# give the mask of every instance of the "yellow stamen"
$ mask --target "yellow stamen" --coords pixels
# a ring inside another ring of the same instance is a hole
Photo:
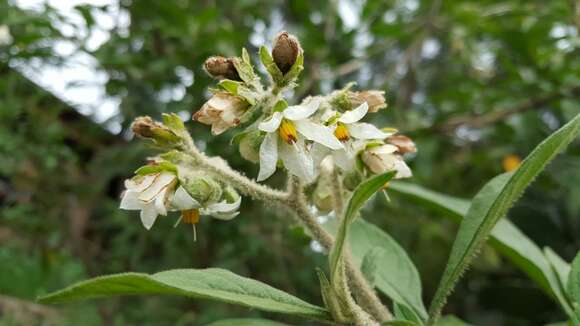
[[[278,128],[279,135],[286,143],[290,144],[294,144],[297,140],[297,133],[296,129],[294,125],[291,121],[284,119],[281,123],[279,129]]]
[[[345,124],[341,123],[338,123],[336,128],[334,132],[334,134],[336,137],[338,139],[343,142],[348,141],[350,138],[350,136],[347,128]]]
[[[198,209],[188,209],[190,210],[186,210],[182,211],[183,223],[190,224],[194,224],[198,223],[200,218],[200,214]]]
[[[511,154],[504,157],[502,163],[505,172],[510,172],[518,168],[521,163],[521,159],[519,156]]]

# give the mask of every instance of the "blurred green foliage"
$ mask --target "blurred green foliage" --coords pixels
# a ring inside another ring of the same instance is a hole
[[[309,238],[286,216],[246,199],[239,217],[228,223],[205,218],[199,226],[198,241],[194,243],[189,228],[172,228],[173,221],[163,218],[151,232],[144,231],[136,215],[116,209],[123,179],[129,177],[151,151],[137,141],[127,142],[128,127],[134,117],[147,114],[159,119],[161,112],[193,113],[204,103],[211,80],[202,71],[202,62],[212,54],[237,55],[243,45],[255,56],[258,46],[268,43],[281,28],[297,34],[305,51],[305,68],[295,99],[314,93],[327,92],[354,79],[360,89],[386,89],[390,108],[375,116],[377,123],[395,127],[414,138],[420,152],[410,161],[415,175],[413,182],[446,193],[469,199],[490,177],[502,172],[502,159],[510,154],[524,157],[531,149],[580,110],[580,4],[565,0],[544,1],[500,0],[475,1],[408,0],[270,1],[122,0],[116,5],[84,5],[76,7],[86,26],[95,29],[100,14],[119,10],[130,17],[130,25],[114,24],[108,40],[96,49],[90,47],[87,35],[64,33],[59,28],[67,19],[49,5],[25,11],[10,1],[0,0],[0,25],[7,24],[14,41],[0,47],[0,314],[0,324],[30,324],[44,320],[50,324],[107,324],[202,325],[221,318],[265,316],[292,323],[299,322],[237,307],[175,298],[124,298],[63,307],[40,307],[33,303],[35,296],[89,276],[126,271],[152,272],[173,268],[218,266],[267,283],[315,303],[321,302],[314,268],[327,264],[324,256],[312,250]],[[535,325],[565,319],[557,307],[541,290],[494,251],[487,247],[450,299],[445,311],[480,325]],[[549,245],[570,262],[580,245],[580,145],[576,142],[547,169],[510,213],[510,218],[540,246]],[[121,130],[115,135],[23,77],[15,66],[65,64],[67,58],[53,49],[54,41],[73,42],[79,52],[91,54],[107,77],[106,94],[120,99],[119,113],[112,120],[121,122]],[[390,204],[377,199],[365,212],[365,217],[385,229],[406,249],[421,273],[425,299],[431,299],[446,261],[457,226],[395,196]],[[257,167],[241,159],[227,135],[212,138],[207,127],[188,123],[191,133],[210,155],[222,155],[234,167],[255,177]],[[19,313],[13,306],[35,313]]]

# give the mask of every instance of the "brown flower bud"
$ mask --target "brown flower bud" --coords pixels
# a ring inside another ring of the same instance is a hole
[[[412,139],[406,136],[402,135],[394,135],[387,138],[386,142],[395,146],[398,148],[398,152],[402,154],[409,153],[415,153],[417,150],[416,146]]]
[[[202,107],[202,108],[193,115],[193,119],[202,123],[212,126],[212,134],[218,135],[230,128],[236,126],[240,123],[240,118],[245,112],[249,105],[243,98],[225,92],[221,92],[213,95]]]
[[[174,132],[164,125],[160,123],[155,121],[147,116],[146,116],[136,118],[131,127],[132,131],[137,135],[144,138],[149,138],[161,142],[169,143],[178,141],[179,137]]]
[[[302,49],[298,40],[296,37],[290,34],[285,31],[281,31],[275,38],[272,52],[272,56],[277,66],[284,75],[289,71],[296,61],[298,56],[302,51]]]
[[[204,64],[204,67],[207,73],[212,77],[220,79],[228,79],[232,80],[241,81],[241,79],[235,67],[233,58],[227,58],[219,56],[214,56],[207,59]]]
[[[369,108],[369,112],[376,112],[387,107],[386,101],[384,96],[385,92],[377,90],[367,90],[369,91],[355,92],[349,92],[348,97],[352,107],[354,108],[367,101]]]

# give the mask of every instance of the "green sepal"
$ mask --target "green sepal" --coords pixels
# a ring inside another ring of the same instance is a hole
[[[238,95],[238,88],[243,84],[240,82],[227,79],[222,79],[224,80],[219,81],[218,86],[222,88],[224,90],[234,95]]]
[[[173,172],[177,173],[177,167],[173,164],[169,162],[165,161],[161,161],[156,163],[142,166],[135,171],[134,173],[138,175],[145,175],[163,172],[164,171]]]
[[[177,114],[173,113],[164,113],[163,112],[162,117],[163,124],[167,127],[172,131],[177,134],[184,132],[186,129],[184,124],[180,117]]]
[[[233,61],[235,67],[241,79],[247,84],[253,87],[257,88],[259,85],[259,78],[254,71],[253,67],[251,63],[249,55],[246,49],[244,47],[242,50],[242,58],[234,58]]]
[[[288,106],[288,104],[284,99],[280,99],[274,106],[273,105],[272,112],[281,112],[285,110]]]
[[[284,87],[289,85],[293,85],[295,81],[298,77],[304,68],[304,55],[302,51],[297,55],[296,61],[290,69],[284,76],[281,87]]]
[[[259,52],[261,61],[271,77],[274,83],[280,87],[283,82],[284,78],[283,74],[278,67],[274,61],[269,51],[265,46],[261,46]]]

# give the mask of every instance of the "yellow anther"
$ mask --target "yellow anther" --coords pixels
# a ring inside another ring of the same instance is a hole
[[[334,134],[338,140],[342,141],[343,142],[348,141],[350,138],[350,136],[347,128],[345,124],[339,122],[334,132]]]
[[[278,130],[280,136],[286,143],[290,144],[294,144],[297,140],[297,133],[296,129],[294,125],[291,121],[284,119],[282,121]]]
[[[199,222],[200,217],[200,213],[198,209],[188,209],[190,210],[185,210],[181,212],[182,214],[183,220],[182,218],[183,223],[190,224],[195,224]]]

